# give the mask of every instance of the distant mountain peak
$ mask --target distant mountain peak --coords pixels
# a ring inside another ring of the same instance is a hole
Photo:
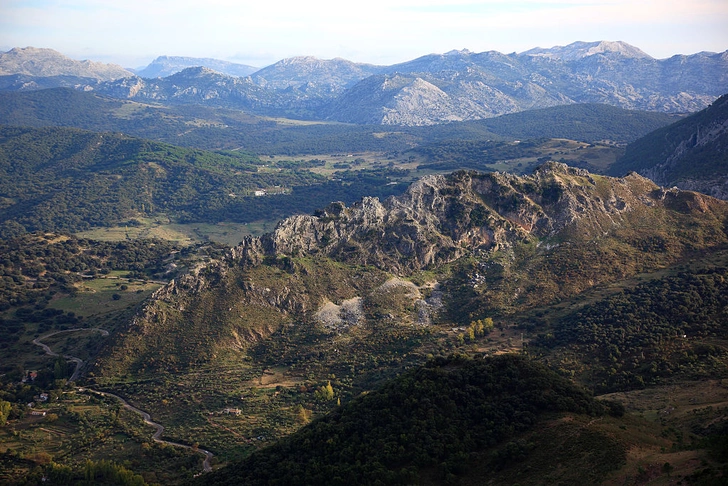
[[[79,61],[70,58],[52,49],[30,47],[16,48],[0,54],[0,75],[19,74],[33,76],[49,76],[68,75],[109,81],[134,75],[120,66],[87,60]]]
[[[247,76],[258,70],[258,68],[246,65],[209,58],[200,58],[181,56],[175,56],[161,55],[144,68],[136,71],[137,75],[144,78],[151,78],[166,77],[177,73],[187,68],[202,66],[227,75],[239,77]]]
[[[450,51],[449,51],[444,54],[444,56],[453,56],[468,55],[473,54],[473,52],[467,49],[463,49],[459,50],[454,49]]]
[[[565,61],[572,61],[581,59],[598,54],[609,55],[614,55],[625,58],[647,59],[651,59],[651,57],[638,48],[622,41],[605,41],[587,42],[579,41],[565,46],[555,46],[548,49],[540,48],[536,48],[523,52],[522,55],[540,56],[561,59]]]

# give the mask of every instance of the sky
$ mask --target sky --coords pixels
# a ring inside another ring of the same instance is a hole
[[[703,51],[720,52],[728,50],[728,0],[533,0],[529,1],[409,0],[324,1],[234,0],[0,0],[0,51],[29,46],[54,49],[69,57],[118,64],[130,68],[143,67],[160,55],[207,57],[263,67],[285,58],[304,55],[327,59],[339,57],[358,62],[386,65],[407,61],[428,54],[464,49],[476,52],[495,50],[503,53],[520,52],[536,47],[562,46],[577,41],[625,41],[659,60],[677,54],[692,54]]]

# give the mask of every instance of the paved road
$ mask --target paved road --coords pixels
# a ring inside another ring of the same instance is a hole
[[[211,460],[214,455],[212,452],[191,446],[161,439],[165,428],[162,425],[151,420],[150,414],[130,404],[120,396],[111,393],[85,388],[77,389],[82,392],[87,391],[94,394],[115,398],[120,401],[123,407],[140,415],[146,424],[150,425],[156,429],[152,437],[155,442],[196,451],[206,456],[203,464],[203,469],[206,473],[212,471]]]
[[[212,452],[187,445],[161,439],[165,428],[162,425],[151,420],[150,414],[129,404],[126,400],[117,395],[111,393],[99,391],[88,388],[77,388],[81,392],[87,391],[87,392],[109,397],[119,400],[125,408],[138,414],[142,417],[145,423],[155,428],[152,438],[155,442],[196,451],[206,456],[203,465],[203,472],[212,472],[211,460],[214,455]],[[42,343],[42,339],[61,333],[79,331],[96,331],[102,333],[103,336],[109,336],[108,331],[100,328],[75,328],[48,333],[33,340],[33,344],[43,348],[46,354],[56,357],[61,355],[52,351],[48,345]],[[63,358],[76,363],[76,368],[67,383],[73,382],[77,379],[84,362],[79,358],[68,355],[63,355]]]
[[[57,334],[70,332],[85,331],[95,331],[100,332],[103,336],[107,336],[110,334],[106,330],[99,328],[74,328],[59,331],[55,331],[37,338],[32,341],[34,344],[43,348],[47,355],[56,357],[61,355],[52,351],[49,346],[41,342],[41,340]],[[84,362],[79,358],[68,355],[63,355],[62,357],[75,363],[75,369],[71,377],[67,380],[67,384],[73,382],[77,379],[84,364]]]

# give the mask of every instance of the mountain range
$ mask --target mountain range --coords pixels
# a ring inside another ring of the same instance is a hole
[[[216,72],[220,64],[199,60],[201,66],[191,67],[164,78],[149,79],[120,73],[117,80],[57,79],[55,84],[93,91],[117,98],[170,103],[192,103],[245,110],[259,114],[345,122],[393,125],[428,125],[451,121],[480,119],[529,109],[576,103],[605,103],[625,108],[669,112],[690,112],[702,109],[728,90],[728,53],[700,53],[657,60],[625,42],[577,42],[566,46],[508,54],[493,51],[476,53],[465,50],[424,56],[404,63],[386,66],[355,63],[341,59],[324,60],[308,57],[285,59],[242,78]],[[0,78],[0,88],[7,90],[23,90],[47,87],[52,84],[38,72],[18,69],[11,75],[12,65],[3,69],[9,75]],[[141,72],[165,72],[151,65]],[[49,75],[57,75],[58,69],[46,71]]]
[[[511,54],[453,51],[387,67],[305,57],[285,60],[244,77],[225,75],[207,66],[193,66],[165,77],[145,78],[130,73],[109,81],[96,71],[47,70],[16,59],[39,50],[15,50],[8,63],[18,72],[0,77],[0,346],[6,359],[0,366],[0,482],[11,484],[112,482],[166,484],[726,484],[728,464],[728,202],[693,189],[725,198],[728,107],[725,52],[656,60],[625,42],[596,42]],[[243,233],[232,246],[217,246],[198,228],[200,244],[187,247],[150,240],[129,241],[137,234],[151,236],[191,222],[256,225],[278,221]],[[116,225],[118,241],[103,244],[68,233]],[[160,57],[154,69],[170,72],[190,60]],[[273,113],[317,121],[270,120]],[[40,58],[62,62],[56,53],[42,52]],[[664,113],[627,110],[634,105]]]

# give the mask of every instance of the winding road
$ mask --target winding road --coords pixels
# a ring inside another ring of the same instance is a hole
[[[109,332],[100,328],[72,328],[74,329],[69,329],[52,332],[39,337],[33,340],[32,343],[43,348],[47,355],[57,357],[61,355],[52,351],[49,346],[41,342],[41,340],[52,336],[58,334],[70,332],[85,331],[95,331],[99,332],[105,337],[109,335]],[[79,358],[68,355],[62,355],[63,358],[74,362],[76,366],[74,371],[70,378],[67,380],[67,384],[73,382],[77,379],[84,364],[84,362]]]
[[[212,452],[187,445],[162,439],[164,428],[162,425],[151,420],[150,414],[130,404],[120,396],[107,392],[99,391],[87,388],[78,388],[78,392],[87,392],[108,397],[114,398],[120,401],[123,407],[140,415],[146,424],[150,425],[156,429],[151,439],[156,442],[195,451],[205,455],[205,459],[203,463],[203,470],[206,472],[212,472],[211,460],[214,455]]]
[[[152,436],[152,440],[159,443],[191,450],[205,455],[205,459],[203,462],[203,472],[212,472],[211,460],[214,456],[213,452],[191,446],[161,439],[165,428],[160,424],[152,421],[149,413],[131,405],[126,400],[119,396],[111,393],[95,390],[88,388],[76,388],[80,392],[86,392],[113,398],[121,402],[122,406],[127,409],[140,415],[145,423],[155,428],[155,432]],[[73,328],[49,333],[34,339],[32,343],[44,349],[46,354],[55,357],[62,356],[52,351],[49,346],[43,343],[41,340],[60,333],[83,331],[95,331],[99,332],[104,336],[109,336],[108,331],[100,328]],[[62,355],[63,358],[75,363],[76,367],[71,377],[67,380],[67,384],[73,382],[77,379],[85,362],[79,358],[68,355]]]

